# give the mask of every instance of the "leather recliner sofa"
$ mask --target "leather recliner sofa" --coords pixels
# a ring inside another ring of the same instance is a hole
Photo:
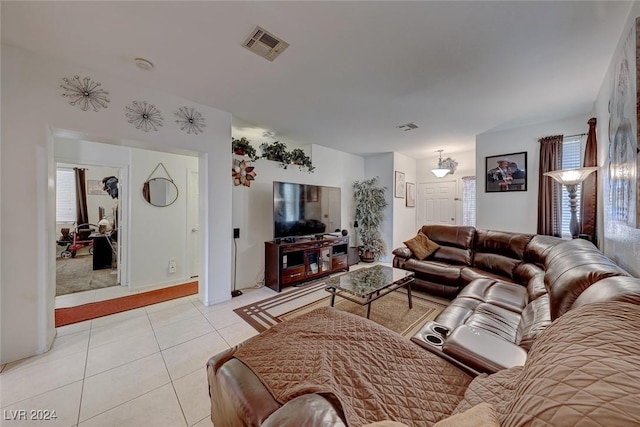
[[[523,364],[532,343],[552,322],[570,309],[592,302],[611,300],[633,300],[640,295],[638,282],[586,240],[567,240],[546,236],[493,231],[475,230],[471,227],[441,226],[425,226],[420,230],[442,247],[431,258],[421,261],[407,256],[406,248],[395,251],[394,266],[413,270],[424,280],[427,271],[429,283],[440,280],[433,272],[444,264],[444,256],[434,257],[443,248],[456,247],[458,251],[463,244],[470,253],[466,265],[454,264],[448,269],[460,269],[456,285],[449,281],[449,290],[460,284],[465,284],[448,307],[432,322],[427,323],[412,339],[419,344],[466,368],[481,372],[495,372],[502,369]],[[417,281],[416,288],[433,288]],[[470,241],[475,242],[471,247],[466,244]],[[468,234],[476,234],[472,240]]]
[[[419,400],[434,401],[421,411],[411,412],[409,425],[426,426],[450,415],[459,414],[484,401],[495,409],[500,425],[528,425],[533,421],[547,425],[640,425],[640,409],[634,400],[640,392],[640,336],[636,333],[640,318],[640,279],[632,277],[585,240],[564,240],[551,237],[479,230],[469,227],[426,226],[421,229],[442,247],[426,261],[417,261],[406,248],[395,251],[394,267],[416,270],[416,289],[441,291],[440,295],[455,296],[450,305],[411,339],[392,345],[369,337],[364,344],[368,353],[375,354],[374,363],[386,359],[380,354],[415,354],[413,347],[426,348],[424,370],[433,378],[428,383],[445,385],[453,379],[463,385],[476,376],[462,391],[464,396],[450,396],[445,404],[441,392],[421,389],[409,377],[383,388],[381,398],[394,404],[411,396],[421,396]],[[353,401],[336,399],[331,393],[315,393],[290,380],[290,367],[295,366],[305,371],[305,361],[283,358],[284,353],[294,356],[302,351],[289,341],[283,346],[277,335],[287,336],[290,325],[304,320],[297,318],[276,326],[241,345],[211,358],[207,366],[213,421],[216,426],[330,426],[361,425],[347,422],[345,411]],[[367,384],[375,379],[378,368],[364,372],[371,362],[347,357],[346,378],[326,378],[317,385],[322,388],[331,383],[355,393],[356,400],[360,399],[360,387],[354,387],[354,381]],[[304,327],[304,337],[324,337],[327,345],[316,348],[313,356],[326,361],[342,346],[344,330],[332,334],[324,324],[316,330],[314,322]],[[235,357],[244,348],[254,349],[271,361],[268,369],[282,370],[282,374],[269,372],[274,384],[260,374],[260,362],[249,363]],[[376,407],[361,414],[369,422],[397,418],[389,411]],[[289,381],[293,393],[285,397],[272,395],[272,386]],[[360,319],[364,328],[374,328],[367,319]],[[429,342],[429,335],[440,339],[439,343]],[[309,375],[316,368],[309,362]]]

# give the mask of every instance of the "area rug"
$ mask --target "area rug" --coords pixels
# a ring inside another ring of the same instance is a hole
[[[330,305],[330,294],[324,290],[324,281],[286,292],[236,309],[233,311],[260,333],[280,322],[291,319],[317,308]],[[449,304],[448,300],[436,297],[417,291],[412,291],[413,308],[409,310],[406,289],[402,288],[373,302],[371,308],[370,319],[386,327],[407,337],[411,336],[428,321],[433,319]],[[350,312],[364,317],[366,313],[366,307],[338,297],[334,305],[337,309]]]
[[[55,309],[55,326],[59,327],[117,313],[142,307],[162,302],[195,294],[198,292],[198,282],[196,281],[184,284],[156,290],[103,301],[95,302],[73,307]]]

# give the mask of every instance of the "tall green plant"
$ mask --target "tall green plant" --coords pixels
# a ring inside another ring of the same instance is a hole
[[[386,248],[380,232],[384,217],[383,212],[387,204],[385,197],[386,187],[379,186],[379,178],[375,177],[367,180],[354,182],[355,219],[360,224],[358,229],[361,240],[361,252],[364,254],[369,254],[373,259],[378,260],[384,256],[386,252]]]

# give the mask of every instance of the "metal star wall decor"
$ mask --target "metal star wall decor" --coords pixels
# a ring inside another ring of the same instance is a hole
[[[77,107],[84,111],[88,111],[90,107],[96,112],[101,108],[107,108],[109,101],[109,92],[101,88],[101,83],[95,82],[88,77],[84,77],[81,79],[78,75],[74,75],[71,79],[64,77],[60,86],[64,91],[62,96],[69,99],[69,104]]]
[[[163,118],[160,111],[152,104],[150,104],[145,101],[133,101],[131,104],[125,107],[127,111],[126,116],[129,120],[127,121],[132,124],[137,128],[147,132],[152,129],[152,130],[157,131],[159,127],[163,127]]]
[[[203,128],[206,127],[204,118],[202,117],[201,113],[193,108],[184,106],[178,109],[174,114],[177,118],[176,122],[180,127],[181,130],[185,131],[189,134],[193,133],[196,135],[203,132]]]

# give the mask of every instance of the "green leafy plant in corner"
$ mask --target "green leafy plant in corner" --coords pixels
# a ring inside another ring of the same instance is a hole
[[[306,154],[302,149],[296,148],[291,151],[291,161],[293,165],[298,165],[301,171],[306,171],[313,174],[315,168],[312,164],[311,158],[308,156]]]
[[[256,161],[259,157],[257,154],[256,150],[251,144],[249,140],[244,137],[242,137],[239,139],[232,138],[232,153],[243,156],[248,156],[251,161]]]
[[[362,245],[358,248],[361,255],[361,260],[365,262],[372,262],[381,258],[385,255],[386,251],[385,243],[381,237],[380,229],[384,220],[383,212],[388,203],[387,202],[385,196],[386,187],[380,186],[378,176],[367,180],[354,182],[354,193],[355,219],[359,224],[358,230]]]
[[[287,151],[286,144],[278,141],[271,143],[263,143],[259,146],[262,153],[261,159],[262,158],[269,160],[279,162],[281,167],[284,169],[287,169],[288,165],[291,164],[291,153]]]

